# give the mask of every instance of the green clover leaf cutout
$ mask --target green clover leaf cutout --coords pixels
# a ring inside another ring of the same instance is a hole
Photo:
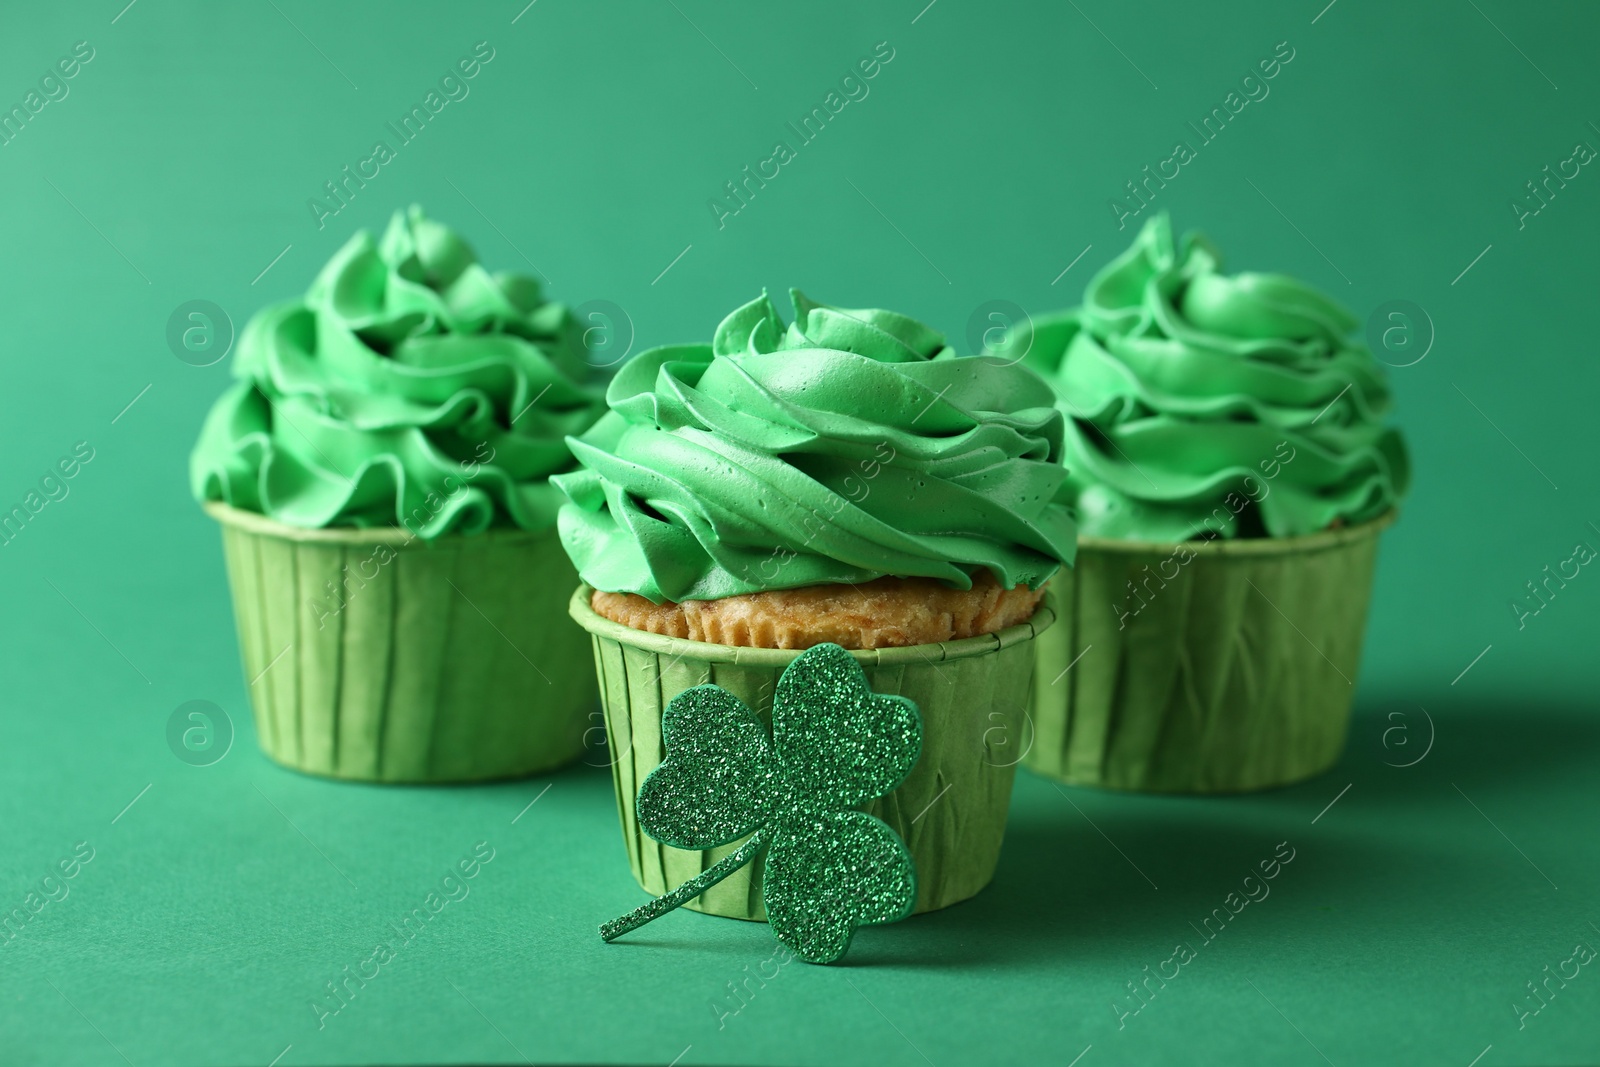
[[[653,839],[671,847],[700,850],[749,839],[726,858],[677,889],[600,928],[608,942],[676,908],[766,853],[762,890],[773,934],[809,963],[829,963],[845,955],[856,927],[897,921],[911,914],[916,898],[916,868],[902,840],[889,826],[859,808],[899,786],[921,755],[922,721],[917,705],[904,697],[873,693],[856,658],[835,644],[821,644],[805,651],[785,668],[775,688],[771,734],[756,714],[733,694],[712,683],[694,687],[672,699],[662,719],[666,758],[644,781],[638,795],[639,824]]]

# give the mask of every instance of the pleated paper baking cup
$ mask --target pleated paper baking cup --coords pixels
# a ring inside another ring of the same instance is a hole
[[[1032,734],[1024,766],[1070,784],[1153,792],[1219,793],[1249,791],[1289,784],[1319,774],[1337,761],[1345,742],[1375,565],[1379,532],[1394,520],[1392,512],[1370,523],[1295,538],[1243,539],[1181,544],[1081,539],[1075,566],[1054,580],[1061,622],[1038,642]]]
[[[496,530],[424,541],[401,529],[297,529],[217,502],[204,507],[221,524],[243,659],[261,747],[270,758],[296,770],[338,778],[387,782],[444,783],[517,777],[554,769],[578,758],[596,688],[587,664],[586,635],[564,617],[564,604],[576,575],[554,531]]]
[[[989,635],[943,643],[854,652],[875,692],[907,696],[920,707],[924,726],[922,754],[915,769],[898,788],[863,809],[885,821],[905,842],[916,865],[918,884],[917,912],[936,910],[972,897],[991,881],[1000,852],[1030,694],[1036,638],[1053,624],[1056,615],[1048,596],[1029,622]],[[609,621],[591,609],[591,588],[584,584],[570,599],[571,616],[592,635],[623,835],[633,873],[645,891],[658,896],[696,876],[732,852],[741,841],[707,851],[680,850],[657,843],[640,829],[636,807],[639,786],[665,756],[660,723],[666,706],[676,694],[709,681],[729,690],[769,723],[777,678],[800,651],[724,646],[652,634]],[[758,859],[686,905],[706,913],[753,920],[765,920],[761,890],[762,866]]]

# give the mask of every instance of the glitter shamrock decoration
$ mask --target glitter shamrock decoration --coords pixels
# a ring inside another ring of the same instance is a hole
[[[858,661],[838,645],[820,644],[804,652],[785,668],[775,688],[771,735],[755,713],[729,691],[710,683],[691,688],[672,699],[662,719],[666,758],[644,781],[638,795],[639,824],[652,838],[671,847],[700,851],[750,837],[729,856],[677,889],[600,928],[608,942],[675,909],[766,852],[762,889],[769,922],[776,936],[809,963],[828,963],[843,957],[857,926],[895,922],[911,914],[916,898],[915,866],[901,839],[884,822],[858,808],[900,785],[921,755],[922,722],[918,707],[905,697],[874,694]]]

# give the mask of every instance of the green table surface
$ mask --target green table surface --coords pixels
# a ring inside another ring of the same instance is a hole
[[[1521,1029],[1511,1007],[1583,942],[1600,947],[1594,892],[1600,872],[1591,830],[1600,802],[1589,760],[1600,731],[1584,712],[1526,704],[1502,711],[1458,706],[1423,761],[1382,746],[1385,713],[1375,705],[1358,719],[1348,757],[1322,780],[1265,795],[1213,800],[1127,797],[1055,786],[1022,774],[997,881],[971,902],[889,927],[862,931],[843,966],[784,965],[766,926],[679,911],[609,946],[595,928],[646,899],[628,874],[606,770],[582,767],[549,779],[471,789],[379,788],[314,780],[269,765],[245,739],[219,764],[198,770],[173,761],[145,713],[94,722],[85,713],[42,713],[14,733],[3,763],[15,832],[4,861],[9,908],[80,840],[95,856],[1,955],[0,1061],[25,1064],[267,1064],[289,1047],[280,1064],[477,1062],[867,1064],[1066,1063],[1092,1045],[1081,1063],[1321,1063],[1467,1064],[1492,1044],[1482,1064],[1592,1063],[1600,1053],[1600,977],[1585,968]],[[336,1015],[323,1017],[310,1003],[369,955],[481,840],[495,858]],[[1261,861],[1292,850],[1293,859],[1222,929],[1212,916]],[[1126,985],[1160,969],[1181,943],[1195,956],[1134,1015]]]
[[[1575,1064],[1600,1062],[1600,972],[1545,982],[1583,942],[1600,948],[1598,580],[1584,572],[1535,602],[1527,590],[1583,542],[1600,547],[1593,308],[1600,271],[1600,179],[1590,166],[1536,200],[1526,186],[1600,138],[1594,6],[1487,0],[1010,4],[907,0],[756,7],[727,0],[425,4],[76,0],[0,13],[0,104],[10,109],[80,40],[94,56],[1,150],[0,511],[24,500],[49,466],[84,441],[94,457],[0,554],[0,912],[22,906],[80,841],[94,854],[0,953],[0,1064],[263,1065],[471,1062],[860,1064]],[[1283,43],[1295,58],[1154,197],[1181,229],[1204,227],[1238,267],[1287,271],[1327,287],[1365,320],[1388,300],[1413,301],[1437,333],[1425,358],[1390,373],[1416,467],[1415,489],[1384,543],[1348,753],[1327,776],[1280,792],[1226,799],[1136,797],[1060,788],[1022,774],[996,883],[967,905],[861,934],[845,966],[777,968],[766,928],[680,912],[610,946],[594,928],[644,899],[629,877],[604,766],[473,789],[373,788],[312,780],[270,765],[255,749],[216,531],[188,497],[184,457],[230,365],[191,366],[167,346],[168,317],[187,300],[213,300],[239,329],[256,307],[295,295],[348,236],[413,200],[468,234],[491,267],[540,271],[559,300],[615,304],[634,347],[697,338],[763,285],[849,306],[893,306],[938,325],[966,350],[996,298],[1035,312],[1065,305],[1131,236],[1108,206]],[[322,227],[306,203],[481,41],[495,51],[470,88]],[[708,204],[883,41],[894,53],[869,88],[722,226]],[[481,841],[494,860],[336,1016],[310,1006]],[[180,763],[165,740],[173,709],[197,698],[224,708],[237,732],[231,751],[207,768]],[[1197,929],[1283,841],[1295,859],[1210,942]],[[1185,941],[1195,956],[1145,1004],[1129,992]]]

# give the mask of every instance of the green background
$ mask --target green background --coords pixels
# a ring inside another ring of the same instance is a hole
[[[0,745],[0,908],[12,908],[81,839],[96,857],[0,956],[0,1062],[7,1064],[269,1064],[461,1062],[836,1063],[1081,1062],[1562,1064],[1600,1061],[1600,975],[1587,968],[1520,1029],[1511,1005],[1580,941],[1600,946],[1595,619],[1600,580],[1584,571],[1521,630],[1509,602],[1581,540],[1600,547],[1593,412],[1600,177],[1590,165],[1520,230],[1510,199],[1581,139],[1600,146],[1595,16],[1591,4],[1299,2],[1210,5],[826,3],[768,9],[711,0],[459,5],[110,2],[12,6],[0,19],[0,101],[9,109],[80,39],[96,56],[0,155],[4,216],[1,504],[9,510],[75,442],[89,441],[95,458],[0,554],[4,743]],[[348,235],[414,200],[470,235],[490,266],[542,271],[555,298],[623,307],[640,346],[706,337],[720,315],[764,287],[911,312],[964,341],[974,308],[1002,298],[1035,312],[1073,302],[1089,275],[1127,243],[1106,204],[1286,40],[1296,58],[1156,199],[1181,228],[1204,227],[1238,266],[1314,279],[1364,317],[1389,299],[1423,306],[1438,334],[1426,359],[1391,374],[1415,461],[1415,490],[1385,543],[1349,752],[1319,781],[1262,796],[1201,801],[1066,791],[1022,774],[997,883],[969,905],[861,935],[845,967],[788,966],[721,1027],[710,1004],[773,953],[766,928],[680,913],[609,947],[593,928],[642,900],[628,873],[603,769],[475,790],[377,789],[313,781],[268,765],[253,745],[216,531],[187,496],[185,455],[228,367],[181,363],[163,337],[172,310],[189,299],[215,300],[239,327],[258,305],[295,294]],[[497,851],[471,890],[320,1032],[307,1003],[481,839]],[[496,57],[324,230],[305,204],[481,40]],[[883,40],[895,58],[796,160],[720,231],[706,203]],[[1121,1030],[1110,1006],[1284,840],[1298,851],[1272,888]],[[191,698],[227,708],[239,733],[222,762],[195,769],[167,750],[167,717]]]

